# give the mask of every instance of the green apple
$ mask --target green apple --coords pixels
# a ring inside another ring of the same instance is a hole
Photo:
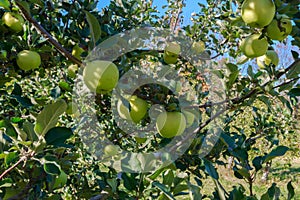
[[[271,23],[268,25],[266,29],[268,37],[273,40],[277,40],[281,41],[285,39],[292,31],[292,23],[288,16],[284,15],[277,15],[275,20],[274,18]]]
[[[189,127],[194,123],[195,119],[195,115],[193,113],[186,110],[184,110],[183,113],[185,117],[186,121],[186,127],[188,128]]]
[[[260,39],[261,35],[259,34],[253,34],[244,39],[241,44],[240,48],[244,55],[250,58],[253,58],[258,57],[263,55],[267,52],[268,46],[268,42],[266,38],[265,37],[261,38]]]
[[[64,171],[61,171],[60,175],[56,178],[55,179],[54,186],[53,184],[53,189],[55,189],[63,187],[65,184],[66,186],[68,176],[67,175]]]
[[[16,32],[19,32],[23,30],[24,18],[23,20],[22,16],[16,13],[8,12],[7,12],[2,16],[2,20],[6,26],[7,26],[11,29]]]
[[[69,66],[68,69],[68,76],[72,78],[75,78],[76,76],[76,74],[78,70],[78,65],[77,64],[73,64]]]
[[[84,51],[84,49],[83,49],[77,45],[75,45],[72,50],[72,55],[77,58],[80,59],[81,59],[81,55]]]
[[[275,15],[275,10],[276,10],[274,2],[271,0],[245,0],[242,5],[241,8],[241,13],[243,21],[249,25],[250,26],[255,27],[259,27],[261,28],[266,26],[270,24]]]
[[[191,49],[194,54],[198,54],[202,53],[205,49],[205,43],[202,41],[194,41],[192,45]]]
[[[23,50],[17,54],[17,64],[19,67],[21,69],[26,71],[37,68],[41,65],[41,59],[40,55],[36,52],[28,50]]]
[[[119,114],[121,118],[129,120],[131,120],[136,123],[138,123],[143,119],[147,112],[148,105],[146,101],[134,95],[129,98],[130,110],[123,104],[121,100],[118,101],[117,105],[117,109]]]
[[[268,50],[265,55],[258,57],[257,58],[257,65],[262,69],[263,69],[267,66],[271,65],[272,64],[276,66],[277,66],[279,62],[279,58],[277,53],[273,50]]]
[[[109,61],[99,60],[98,60],[87,63],[83,71],[83,79],[86,86],[93,92],[95,92],[99,94],[104,94],[109,92],[113,90],[116,86],[118,82],[119,78],[119,72],[117,66],[113,63]]]
[[[164,60],[167,64],[173,64],[177,62],[177,59],[181,49],[179,44],[178,44],[175,42],[170,42],[166,45],[163,56]]]
[[[116,145],[110,144],[108,146],[107,144],[104,148],[104,154],[107,156],[114,156],[118,154],[120,150],[120,147]]]
[[[186,127],[186,120],[184,115],[180,112],[163,112],[159,114],[156,121],[156,127],[158,132],[162,137],[167,138],[171,138],[178,135],[181,135],[184,131]]]

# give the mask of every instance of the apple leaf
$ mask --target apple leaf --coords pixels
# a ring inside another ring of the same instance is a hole
[[[168,188],[164,185],[156,181],[155,181],[151,184],[154,186],[155,186],[165,194],[163,195],[166,195],[169,199],[174,200],[175,200],[175,199],[169,191],[169,188]]]
[[[219,177],[219,176],[215,168],[212,163],[208,160],[207,159],[203,159],[205,167],[206,172],[214,179],[218,179]]]
[[[291,180],[287,185],[288,193],[288,198],[286,199],[290,200],[294,197],[295,193],[293,185],[291,184]]]
[[[65,146],[65,141],[73,135],[73,131],[72,133],[71,129],[63,127],[56,127],[52,128],[46,133],[45,138],[46,142],[48,145],[52,145],[56,147],[63,146]]]
[[[276,157],[283,156],[289,149],[288,147],[284,146],[278,146],[278,147],[272,150],[269,154],[264,157],[264,159],[263,163],[265,163],[271,160]]]
[[[10,10],[10,2],[7,0],[0,0],[0,7],[2,7],[7,10]]]
[[[97,41],[100,39],[101,35],[101,28],[99,23],[96,17],[92,14],[87,11],[84,11],[86,15],[87,20],[90,28],[90,32],[93,39],[94,45],[95,46]]]
[[[55,126],[58,120],[59,116],[65,112],[67,108],[67,105],[65,101],[61,99],[60,99],[55,102],[55,103],[45,106],[45,107],[37,117],[36,123],[34,129],[37,134],[40,135],[44,136],[49,130]]]

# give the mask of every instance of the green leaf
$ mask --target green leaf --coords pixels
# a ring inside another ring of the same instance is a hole
[[[208,160],[207,159],[203,159],[205,167],[206,172],[214,179],[218,179],[219,177],[219,176],[215,168],[212,163]]]
[[[216,187],[216,189],[218,193],[220,200],[226,200],[225,193],[225,192],[220,183],[218,180],[215,179],[213,180]]]
[[[293,185],[291,184],[291,180],[287,185],[288,193],[288,198],[286,199],[290,200],[294,197],[295,193]]]
[[[264,157],[260,156],[255,157],[252,161],[253,166],[254,166],[256,171],[260,170],[262,167]]]
[[[130,191],[134,191],[136,189],[137,183],[137,182],[134,176],[132,175],[134,174],[126,173],[122,173],[121,178],[123,179],[125,188],[129,190]]]
[[[229,150],[233,150],[236,146],[234,139],[233,139],[228,135],[224,133],[222,133],[220,139],[228,148]]]
[[[58,120],[59,116],[65,112],[67,108],[67,105],[65,101],[61,99],[60,99],[55,102],[55,103],[45,106],[45,107],[37,117],[36,124],[34,128],[35,132],[39,135],[40,135],[44,136],[48,131],[56,125]]]
[[[278,146],[278,147],[272,150],[269,154],[264,157],[264,159],[263,163],[265,163],[271,160],[276,157],[283,156],[289,149],[288,147],[284,146]]]
[[[22,8],[26,10],[26,11],[30,16],[30,8],[29,4],[25,1],[18,1],[18,3]]]
[[[151,184],[156,187],[164,193],[169,199],[174,200],[175,200],[175,199],[170,192],[169,188],[168,188],[164,185],[156,181],[155,181]]]
[[[296,63],[298,64],[293,65],[291,69],[287,72],[286,77],[289,79],[297,78],[300,73],[300,62]]]
[[[86,18],[88,22],[90,28],[90,32],[92,36],[94,44],[95,47],[96,42],[100,39],[101,35],[101,28],[99,22],[95,16],[87,11],[84,11],[86,15]]]
[[[73,133],[71,129],[70,128],[60,127],[55,127],[53,128],[52,128],[46,133],[45,138],[47,145],[52,145],[56,147],[63,146],[65,146],[65,141],[73,135]]]
[[[12,163],[18,159],[18,155],[17,152],[11,152],[9,153],[5,156],[5,157],[4,161],[6,165],[7,166],[8,166]]]
[[[245,193],[244,195],[245,190],[243,186],[241,185],[237,186],[232,186],[235,188],[230,192],[229,199],[232,200],[245,200],[246,198]]]
[[[231,73],[229,77],[229,81],[226,83],[226,87],[229,89],[230,89],[237,79],[239,74],[239,71],[235,71]]]
[[[44,171],[49,174],[54,175],[60,175],[61,171],[61,169],[59,165],[54,161],[50,161],[46,160],[45,161],[43,165]]]
[[[289,96],[294,97],[300,96],[300,88],[294,88],[290,90],[288,94]]]
[[[265,194],[261,196],[261,200],[270,200],[270,198],[268,194],[269,193],[265,193]]]
[[[200,200],[202,199],[202,195],[200,191],[200,187],[195,185],[189,184],[189,191],[190,199],[193,200]]]
[[[226,66],[231,73],[233,72],[237,72],[238,70],[238,66],[234,64],[230,63],[227,63]]]
[[[295,60],[299,58],[299,53],[295,51],[291,50],[292,55]]]
[[[15,138],[17,137],[17,133],[14,127],[7,119],[2,119],[4,120],[0,120],[0,128],[4,128],[6,129],[5,134],[6,134],[11,137]]]
[[[38,139],[38,138],[34,130],[34,125],[31,123],[27,121],[26,120],[23,124],[23,129],[27,134],[27,138],[31,141],[37,141]]]
[[[10,10],[10,2],[7,0],[0,0],[0,7],[2,7],[7,10]]]

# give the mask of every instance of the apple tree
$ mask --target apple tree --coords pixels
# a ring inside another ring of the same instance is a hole
[[[253,0],[199,1],[197,11],[190,16],[183,16],[182,11],[189,6],[189,1],[177,0],[166,0],[163,12],[157,8],[152,0],[125,0],[111,1],[109,5],[101,10],[96,9],[102,1],[86,0],[43,1],[37,0],[0,0],[0,7],[0,106],[0,199],[222,199],[291,199],[296,197],[293,180],[280,188],[274,181],[266,191],[259,192],[254,189],[260,177],[266,179],[272,164],[279,157],[299,155],[298,127],[300,87],[299,83],[300,65],[300,6],[298,0]],[[116,112],[112,112],[113,97],[120,84],[127,91],[133,76],[143,80],[147,78],[139,70],[152,73],[152,78],[167,77],[170,88],[155,82],[144,84],[134,89],[132,93],[117,93]],[[222,182],[222,173],[226,164],[236,180],[244,180],[243,184],[236,184],[231,188]],[[216,86],[209,80],[212,75],[224,86],[222,102],[210,97]],[[86,117],[81,113],[92,113],[100,127],[89,141],[81,135],[79,129],[91,134],[94,129],[91,118]],[[121,129],[113,116],[119,116],[120,121],[131,125],[128,132]],[[146,31],[139,35],[128,39],[125,33],[140,29]],[[155,38],[163,38],[150,30],[164,30],[169,35],[154,43]],[[150,46],[124,51],[126,47],[145,42]],[[218,138],[209,138],[212,123],[218,134]],[[213,181],[213,185],[208,192],[204,190],[207,180]],[[134,127],[143,128],[143,133],[136,135],[132,134]],[[180,102],[181,97],[195,100],[198,104],[190,104],[186,101]],[[180,152],[180,156],[169,162],[173,152]],[[137,71],[128,80],[124,78],[133,69]],[[101,148],[97,145],[103,142],[102,137],[110,141]],[[150,123],[155,131],[148,134],[146,128]],[[106,159],[100,159],[88,148],[94,148],[99,155]],[[151,167],[157,161],[166,163],[160,167]],[[85,97],[85,102],[77,102],[78,94]],[[191,17],[191,23],[183,24],[184,17]],[[80,84],[86,86],[84,90],[73,90]],[[160,149],[166,149],[162,154],[150,154]],[[122,171],[111,163],[120,163]],[[129,153],[119,154],[124,151],[131,152],[132,157],[126,157]],[[176,72],[172,77],[169,71]],[[183,134],[187,129],[191,133]],[[291,49],[280,48],[282,45]],[[284,57],[288,63],[283,63]]]

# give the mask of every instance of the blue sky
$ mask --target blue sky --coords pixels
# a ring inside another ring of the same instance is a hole
[[[206,0],[185,0],[186,7],[183,8],[183,12],[182,14],[184,17],[184,22],[183,20],[184,25],[186,25],[190,23],[191,21],[190,22],[191,13],[195,12],[199,12],[199,8],[198,3],[202,3],[205,4],[206,2]],[[167,5],[167,0],[154,0],[153,2],[153,6],[157,6],[157,8],[163,15],[163,11],[162,7],[163,5]],[[98,9],[101,10],[101,8],[102,8],[109,5],[110,0],[99,0]]]

